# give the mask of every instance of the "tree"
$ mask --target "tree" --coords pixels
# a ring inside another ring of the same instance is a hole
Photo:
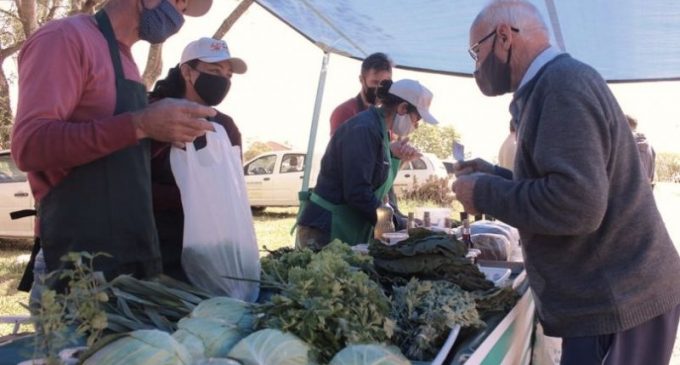
[[[245,160],[243,162],[248,161],[256,156],[265,152],[272,151],[272,149],[267,143],[258,141],[254,141],[256,142],[251,143],[247,151],[245,151],[243,159]]]
[[[81,13],[92,14],[107,0],[14,0],[7,6],[0,7],[0,149],[9,148],[9,140],[13,117],[9,92],[11,78],[8,77],[3,68],[4,62],[14,56],[29,36],[37,29],[48,21],[68,15]]]
[[[81,13],[92,14],[101,8],[107,0],[11,0],[9,6],[0,6],[0,149],[9,148],[11,127],[13,122],[13,114],[9,94],[10,84],[13,80],[5,73],[3,66],[5,61],[15,55],[28,37],[37,29],[50,20]],[[146,66],[142,76],[145,85],[149,90],[160,75],[163,66],[162,59],[162,44],[150,46]],[[222,39],[233,25],[255,0],[241,0],[237,6],[216,30],[213,38]]]
[[[451,158],[452,152],[452,145],[454,141],[460,140],[460,136],[452,126],[433,126],[423,122],[422,121],[417,130],[410,135],[410,140],[413,145],[423,152],[427,152],[435,154],[438,158],[443,159]]]

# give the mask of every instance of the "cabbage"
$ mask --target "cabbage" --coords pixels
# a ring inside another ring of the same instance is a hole
[[[383,345],[372,344],[370,345],[351,345],[346,347],[334,356],[328,365],[411,365],[410,361],[404,357],[396,347],[387,347]]]
[[[237,326],[218,319],[208,318],[184,318],[178,322],[178,330],[171,336],[185,346],[193,357],[197,358],[208,357],[223,357],[227,355],[234,345],[249,333],[250,331],[245,332]]]
[[[253,318],[250,309],[249,304],[243,301],[237,299],[226,297],[215,297],[200,302],[193,310],[189,316],[193,318],[205,318],[218,319],[226,323],[232,324],[244,329],[249,329],[253,327]]]
[[[138,330],[127,334],[117,336],[110,342],[88,357],[83,363],[85,365],[103,365],[114,364],[137,365],[155,364],[174,365],[191,365],[193,362],[191,356],[185,347],[167,333],[159,330]]]
[[[310,349],[309,345],[290,333],[286,333],[273,329],[265,329],[253,333],[240,341],[232,350],[227,357],[237,360],[243,365],[308,365],[310,362],[308,357],[308,353]]]
[[[237,361],[233,360],[224,358],[210,358],[206,359],[202,359],[197,361],[192,365],[242,365]]]

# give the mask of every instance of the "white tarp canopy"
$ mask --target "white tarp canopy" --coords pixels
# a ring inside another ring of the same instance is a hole
[[[400,68],[456,75],[469,76],[475,67],[467,53],[469,28],[475,16],[489,2],[476,0],[288,0],[256,0],[256,2],[325,51],[359,59],[377,51],[386,52]],[[610,82],[624,82],[670,80],[680,80],[680,0],[532,0],[543,15],[550,30],[553,43],[572,55],[594,67]]]

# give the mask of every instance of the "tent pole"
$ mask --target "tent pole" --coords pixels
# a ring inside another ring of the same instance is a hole
[[[559,48],[564,52],[566,52],[566,48],[562,33],[562,31],[558,16],[557,10],[555,5],[554,0],[545,0],[545,2],[548,13],[552,27],[556,42]]]
[[[308,191],[314,151],[317,134],[319,116],[322,103],[328,64],[330,54],[328,51],[324,51],[324,53],[317,89],[312,121],[307,150],[306,161],[304,169],[302,188],[301,190],[304,192]]]

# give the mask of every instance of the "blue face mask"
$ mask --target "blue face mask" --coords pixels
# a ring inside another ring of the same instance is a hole
[[[162,0],[159,5],[152,9],[143,8],[140,16],[139,35],[140,39],[147,41],[152,44],[156,44],[161,43],[174,34],[181,28],[184,22],[184,18],[171,3],[166,0]]]

